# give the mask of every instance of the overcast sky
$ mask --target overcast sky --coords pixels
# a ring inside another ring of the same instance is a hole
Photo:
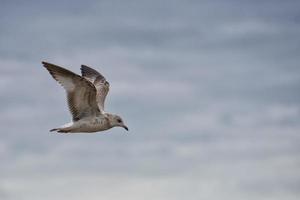
[[[0,160],[0,200],[7,200],[69,199],[110,200],[120,199],[129,200],[183,200],[242,200],[295,200],[300,198],[300,58],[300,1],[294,0],[235,0],[219,1],[181,0],[165,1],[158,0],[100,1],[66,1],[62,0],[44,1],[15,1],[1,0],[0,5]],[[106,111],[121,115],[130,129],[129,133],[118,127],[98,134],[55,134],[47,131],[71,120],[64,91],[41,65],[41,61],[48,61],[79,73],[80,64],[92,66],[106,76],[111,85],[106,104]]]

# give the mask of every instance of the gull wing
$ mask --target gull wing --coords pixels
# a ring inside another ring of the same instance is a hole
[[[66,91],[67,95],[68,106],[73,118],[73,121],[77,121],[85,117],[92,116],[97,116],[101,114],[96,101],[96,95],[97,91],[94,85],[90,82],[84,78],[68,70],[53,64],[45,62],[42,62],[43,66],[47,69],[54,79],[62,85]]]
[[[96,98],[96,100],[98,104],[98,106],[102,113],[104,112],[104,105],[106,97],[109,91],[109,82],[107,81],[106,80],[104,76],[97,71],[85,65],[81,65],[81,69],[82,77],[83,77],[92,83],[95,87],[97,91]]]

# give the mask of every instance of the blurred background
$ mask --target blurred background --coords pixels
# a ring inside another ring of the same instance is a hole
[[[43,1],[17,1],[0,0],[0,7],[0,158],[0,200],[68,199],[111,200],[115,199],[134,200],[183,200],[213,200],[226,199],[231,200],[250,199],[295,200],[300,198],[300,67],[300,2],[296,0],[235,0],[219,1],[205,0],[169,1],[153,0],[67,1],[63,0]],[[106,111],[122,115],[131,132],[118,128],[95,134],[55,134],[47,131],[71,120],[63,88],[58,85],[41,65],[41,60],[60,65],[78,73],[81,63],[91,66],[103,73],[112,86],[106,102]]]

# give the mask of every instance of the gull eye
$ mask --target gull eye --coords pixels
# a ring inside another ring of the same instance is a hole
[[[122,123],[122,120],[121,119],[117,119],[118,124],[119,123]]]

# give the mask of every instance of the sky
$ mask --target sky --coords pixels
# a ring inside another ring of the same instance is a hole
[[[152,0],[68,1],[64,0],[42,1],[16,1],[0,0],[0,7],[0,161],[0,200],[70,199],[109,200],[119,199],[128,200],[180,200],[184,199],[195,200],[270,200],[295,200],[300,198],[300,56],[300,2],[296,0],[247,0],[233,1],[202,0],[170,1]],[[51,62],[79,73],[81,64],[91,66],[101,72],[111,84],[105,107],[106,111],[122,116],[130,131],[119,128],[93,134],[64,134],[50,133],[49,130],[71,121],[64,91],[41,65],[41,61]]]

